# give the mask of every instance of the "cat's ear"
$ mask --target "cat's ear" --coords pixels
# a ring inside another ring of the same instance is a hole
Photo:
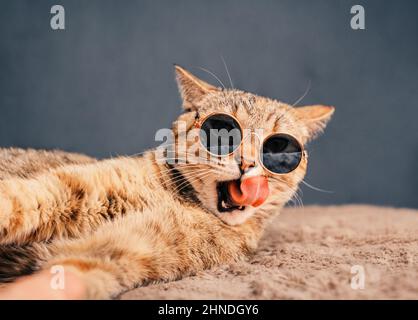
[[[319,135],[324,129],[326,125],[331,118],[335,110],[335,108],[331,106],[317,105],[313,105],[311,106],[297,107],[293,109],[297,118],[304,123],[307,133],[306,137],[306,142],[310,141]]]
[[[198,78],[183,68],[177,65],[175,65],[176,78],[181,96],[183,100],[183,108],[186,110],[191,110],[196,109],[196,103],[200,101],[204,95],[210,92],[219,90],[217,87],[213,86]]]

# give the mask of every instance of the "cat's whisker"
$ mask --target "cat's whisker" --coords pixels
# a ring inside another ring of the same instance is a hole
[[[308,83],[307,87],[301,97],[295,101],[292,105],[292,107],[293,107],[302,101],[306,96],[309,92],[311,88],[311,80],[309,80]]]
[[[183,185],[184,182],[187,181],[194,179],[194,178],[199,176],[200,174],[204,174],[205,173],[200,173],[199,175],[196,175],[192,177],[187,178],[183,177],[179,177],[176,179],[163,182],[163,185],[167,188],[173,188],[175,189],[179,187],[179,183]]]
[[[194,170],[190,172],[183,172],[177,177],[183,178],[181,177],[188,178],[186,177],[191,177],[200,173],[203,172],[212,171],[205,168],[201,168],[201,169]],[[170,178],[170,180],[173,180],[173,178]]]
[[[169,171],[163,172],[160,174],[152,175],[148,177],[151,179],[159,179],[164,177],[165,176],[169,175],[171,173],[177,171],[173,168],[174,169],[173,171]],[[190,173],[190,175],[194,173],[197,173],[201,171],[205,171],[207,170],[205,167],[204,169],[196,170]],[[182,177],[183,176],[187,175],[187,173],[182,173]],[[172,180],[173,180],[173,178],[169,178]]]
[[[172,167],[173,168],[163,167],[167,164],[165,163],[157,164],[159,166],[160,166],[159,172],[166,172],[176,170],[178,170],[178,168]],[[202,165],[198,164],[187,164],[188,167],[192,168],[196,167],[200,167]],[[153,167],[155,164],[149,163],[151,164],[148,164],[149,167]]]
[[[213,172],[204,172],[206,173],[202,173],[190,179],[187,179],[184,181],[178,186],[175,186],[177,187],[173,189],[178,192],[179,192],[184,189],[187,185],[192,184],[192,183],[201,179],[211,174]]]
[[[202,173],[205,173],[209,171],[212,172],[212,171],[205,168],[204,168],[190,172],[185,172],[183,173],[179,176],[172,178],[171,176],[168,180],[166,184],[165,182],[166,186],[167,184],[172,182],[176,182],[179,180],[190,178],[191,178],[198,175]]]
[[[193,178],[186,179],[181,183],[174,188],[174,190],[178,192],[182,190],[188,186],[186,185],[189,185],[195,182],[196,181],[202,179],[212,173],[208,172],[205,172],[207,173],[202,173],[198,175],[193,177]]]
[[[163,176],[159,177],[155,177],[154,179],[160,179],[161,183],[164,184],[165,187],[170,187],[175,184],[185,179],[190,179],[201,174],[206,173],[206,172],[202,170],[202,171],[191,174],[186,176],[186,175],[171,177],[170,177],[166,179],[165,180]]]
[[[151,150],[145,150],[145,151],[129,155],[124,156],[127,157],[129,157],[127,158],[141,156],[150,151]]]
[[[300,191],[300,195],[298,194],[300,201],[301,204],[301,208],[304,208],[303,197],[303,191],[299,188],[297,189]]]
[[[176,164],[181,165],[197,164],[201,165],[209,163],[210,164],[222,164],[213,160],[208,160],[207,158],[201,157],[193,157],[195,158],[190,157],[186,157],[180,156],[182,157],[177,157],[169,158],[167,157],[163,158],[161,162],[164,163],[168,161],[173,161],[175,165]],[[198,161],[201,160],[201,162]]]
[[[331,194],[335,192],[334,191],[322,189],[314,186],[308,183],[304,180],[301,180],[301,184],[302,183],[309,188],[316,191],[320,192],[327,193]]]
[[[196,157],[195,158],[205,159],[211,161],[216,161],[220,162],[219,157],[211,155],[202,156],[201,154],[197,155],[193,154],[186,150],[178,150],[180,151],[176,151],[176,155],[179,156],[190,156],[190,158]]]
[[[150,152],[155,153],[162,150],[159,150],[159,148],[165,148],[173,146],[176,146],[177,144],[175,141],[174,143],[166,144],[162,146],[157,146],[157,147],[153,149],[149,149],[138,153],[136,153],[129,155],[123,155],[123,157],[135,157],[143,155],[146,153]],[[121,156],[117,154],[117,157]]]
[[[215,165],[217,164],[203,163],[175,163],[175,167],[166,170],[180,170],[183,168],[198,168],[204,166],[207,168],[218,169],[223,171],[224,172],[228,172],[228,171],[223,169],[223,167],[219,166]],[[162,164],[160,165],[165,165],[163,164]]]
[[[175,164],[182,165],[196,164],[201,165],[213,165],[218,167],[222,167],[222,163],[218,161],[214,160],[209,160],[208,158],[191,155],[190,157],[183,157],[168,158],[164,158],[164,160],[169,161],[176,160],[184,160],[184,158],[186,159],[185,163],[180,162]],[[202,160],[202,162],[193,163],[195,162],[193,161],[199,161],[197,160]],[[189,160],[187,160],[187,159],[191,159]]]
[[[202,165],[198,164],[187,164],[183,167],[188,168],[195,168],[197,169],[191,172],[185,172],[181,174],[185,175],[187,174],[191,174],[205,170],[209,170],[215,174],[233,174],[233,172],[223,169],[225,168],[219,167],[213,167],[209,166],[209,168],[201,168]],[[160,170],[160,171],[149,176],[150,179],[158,178],[162,178],[165,175],[177,170],[178,172],[179,168],[175,167],[176,168],[165,168]]]
[[[230,73],[225,60],[223,56],[224,55],[221,55],[221,59],[225,68],[227,74],[230,82],[231,88],[234,89],[234,87]]]
[[[224,90],[225,89],[226,89],[225,85],[223,83],[219,78],[219,77],[214,74],[214,73],[207,69],[202,67],[197,67],[199,66],[195,67],[196,68],[197,68],[205,72],[206,72],[211,75],[220,83]]]
[[[298,188],[295,192],[294,197],[293,196],[292,200],[295,199],[295,200],[294,204],[295,202],[296,207],[302,208],[304,207],[301,195],[299,195],[299,191],[302,191]]]
[[[309,80],[307,87],[305,90],[305,91],[302,96],[298,99],[286,110],[280,115],[276,121],[276,122],[281,120],[288,112],[292,111],[295,106],[302,101],[309,92],[311,88],[311,80]]]

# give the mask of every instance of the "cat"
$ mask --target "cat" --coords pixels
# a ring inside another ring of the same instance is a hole
[[[260,164],[260,157],[254,156],[241,162],[231,155],[208,163],[187,163],[158,161],[156,149],[149,150],[140,155],[99,161],[87,156],[56,151],[43,151],[12,149],[0,149],[0,283],[12,282],[18,277],[49,269],[58,265],[80,277],[86,288],[86,299],[106,299],[115,297],[127,290],[153,282],[175,280],[215,266],[244,259],[254,251],[266,225],[294,195],[306,172],[308,157],[305,149],[298,165],[290,173],[275,175]],[[265,137],[277,132],[293,136],[302,146],[315,138],[325,127],[334,111],[333,107],[318,105],[302,107],[294,107],[278,101],[235,89],[218,88],[198,78],[185,69],[176,65],[175,71],[184,110],[173,125],[173,129],[181,122],[186,124],[186,130],[192,130],[199,121],[212,114],[230,115],[245,129],[253,130],[262,128]],[[232,198],[234,185],[220,193],[219,186],[228,180],[242,186],[248,177],[262,177],[263,185],[267,190],[260,201],[237,206],[225,206],[225,191]]]

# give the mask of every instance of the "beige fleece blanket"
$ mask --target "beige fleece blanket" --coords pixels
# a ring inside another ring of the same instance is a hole
[[[273,222],[266,232],[255,255],[247,261],[202,272],[195,276],[168,283],[155,284],[133,290],[122,295],[120,299],[365,299],[418,299],[418,210],[389,208],[359,205],[325,207],[317,206],[309,206],[302,208],[287,208]]]

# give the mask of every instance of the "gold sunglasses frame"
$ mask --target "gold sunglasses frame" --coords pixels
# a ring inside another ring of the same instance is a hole
[[[233,119],[238,125],[239,129],[241,133],[241,140],[239,145],[230,153],[221,155],[210,152],[207,148],[202,142],[199,135],[199,141],[202,146],[206,152],[215,157],[227,157],[235,153],[241,146],[244,140],[242,126],[240,122],[236,117],[224,112],[214,112],[206,115],[202,118],[197,118],[195,121],[194,127],[200,130],[205,121],[209,118],[215,115],[223,115]],[[263,147],[265,142],[273,136],[279,135],[283,135],[291,137],[296,141],[301,151],[300,151],[302,155],[296,167],[289,172],[283,173],[277,173],[270,170],[265,166],[261,158],[262,150],[258,151],[259,160],[263,168],[271,174],[276,175],[282,175],[290,173],[297,169],[305,156],[305,150],[303,144],[299,142],[297,138],[292,135],[286,133],[280,132],[273,132],[262,139],[261,147]]]

